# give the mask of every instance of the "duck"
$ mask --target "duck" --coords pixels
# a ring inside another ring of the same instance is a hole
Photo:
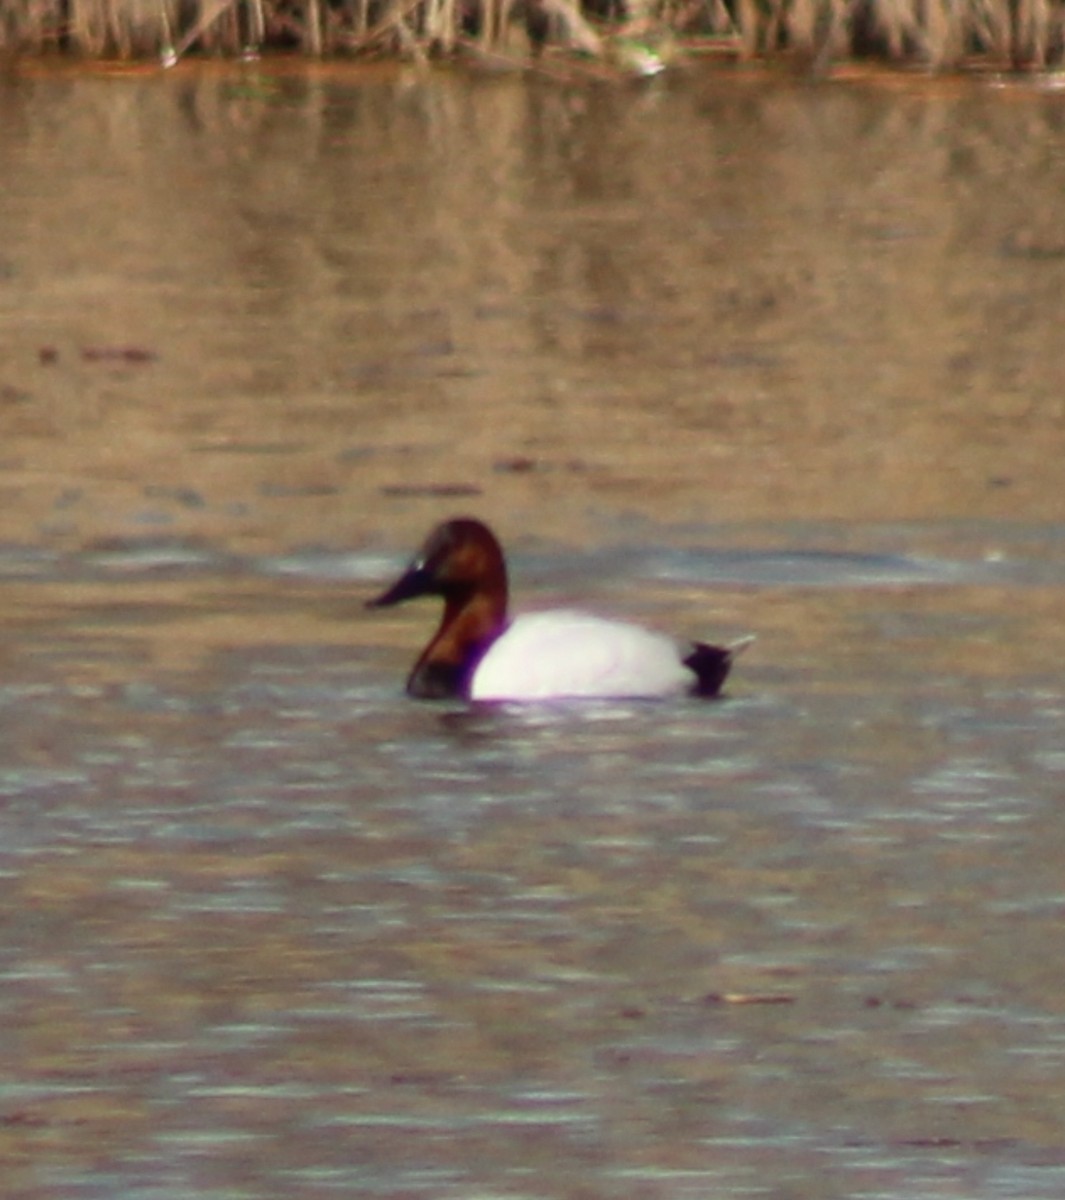
[[[629,622],[566,609],[531,612],[508,620],[508,574],[503,550],[494,532],[479,519],[459,516],[435,526],[403,574],[381,594],[366,602],[368,608],[381,609],[423,596],[438,596],[445,602],[441,623],[409,673],[405,692],[419,699],[460,698],[475,701],[519,702],[576,699],[651,699],[691,694],[703,697],[718,696],[737,654],[752,638],[725,647],[696,641],[682,646],[666,635]]]

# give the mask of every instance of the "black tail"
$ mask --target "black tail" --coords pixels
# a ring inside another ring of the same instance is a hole
[[[693,690],[696,695],[710,697],[718,695],[731,669],[735,656],[751,642],[754,638],[746,638],[727,647],[716,646],[698,642],[693,644],[693,651],[682,662],[696,674],[696,682]]]

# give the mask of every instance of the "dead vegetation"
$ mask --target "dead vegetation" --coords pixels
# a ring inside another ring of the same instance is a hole
[[[798,63],[822,69],[843,58],[865,57],[948,70],[974,60],[1012,69],[1041,69],[1061,63],[1065,46],[1065,0],[583,0],[321,0],[0,0],[0,48],[6,55],[61,53],[96,59],[158,59],[170,65],[188,53],[240,56],[272,51],[296,51],[311,55],[396,55],[420,59],[463,52],[514,64],[539,58],[545,46],[583,55],[623,73],[639,75],[657,74],[677,53],[711,50],[740,57],[789,55]]]

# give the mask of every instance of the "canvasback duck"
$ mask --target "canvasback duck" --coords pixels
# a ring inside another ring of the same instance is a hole
[[[708,697],[717,695],[730,669],[734,655],[746,642],[723,648],[697,642],[681,648],[669,637],[628,623],[574,611],[556,610],[524,615],[507,622],[508,585],[505,559],[497,538],[485,524],[469,517],[446,521],[434,529],[405,573],[389,588],[366,605],[373,608],[390,606],[421,595],[437,595],[444,599],[444,614],[439,628],[415,664],[405,687],[410,695],[421,698],[463,697],[475,700],[524,701],[572,698],[652,698],[689,693]]]

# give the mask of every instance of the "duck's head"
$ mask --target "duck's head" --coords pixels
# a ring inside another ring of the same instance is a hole
[[[387,607],[418,596],[435,595],[443,597],[449,606],[461,607],[475,596],[490,597],[505,610],[507,593],[507,577],[503,552],[494,534],[484,523],[472,518],[455,518],[442,523],[433,530],[403,575],[379,596],[367,602],[368,607]]]

